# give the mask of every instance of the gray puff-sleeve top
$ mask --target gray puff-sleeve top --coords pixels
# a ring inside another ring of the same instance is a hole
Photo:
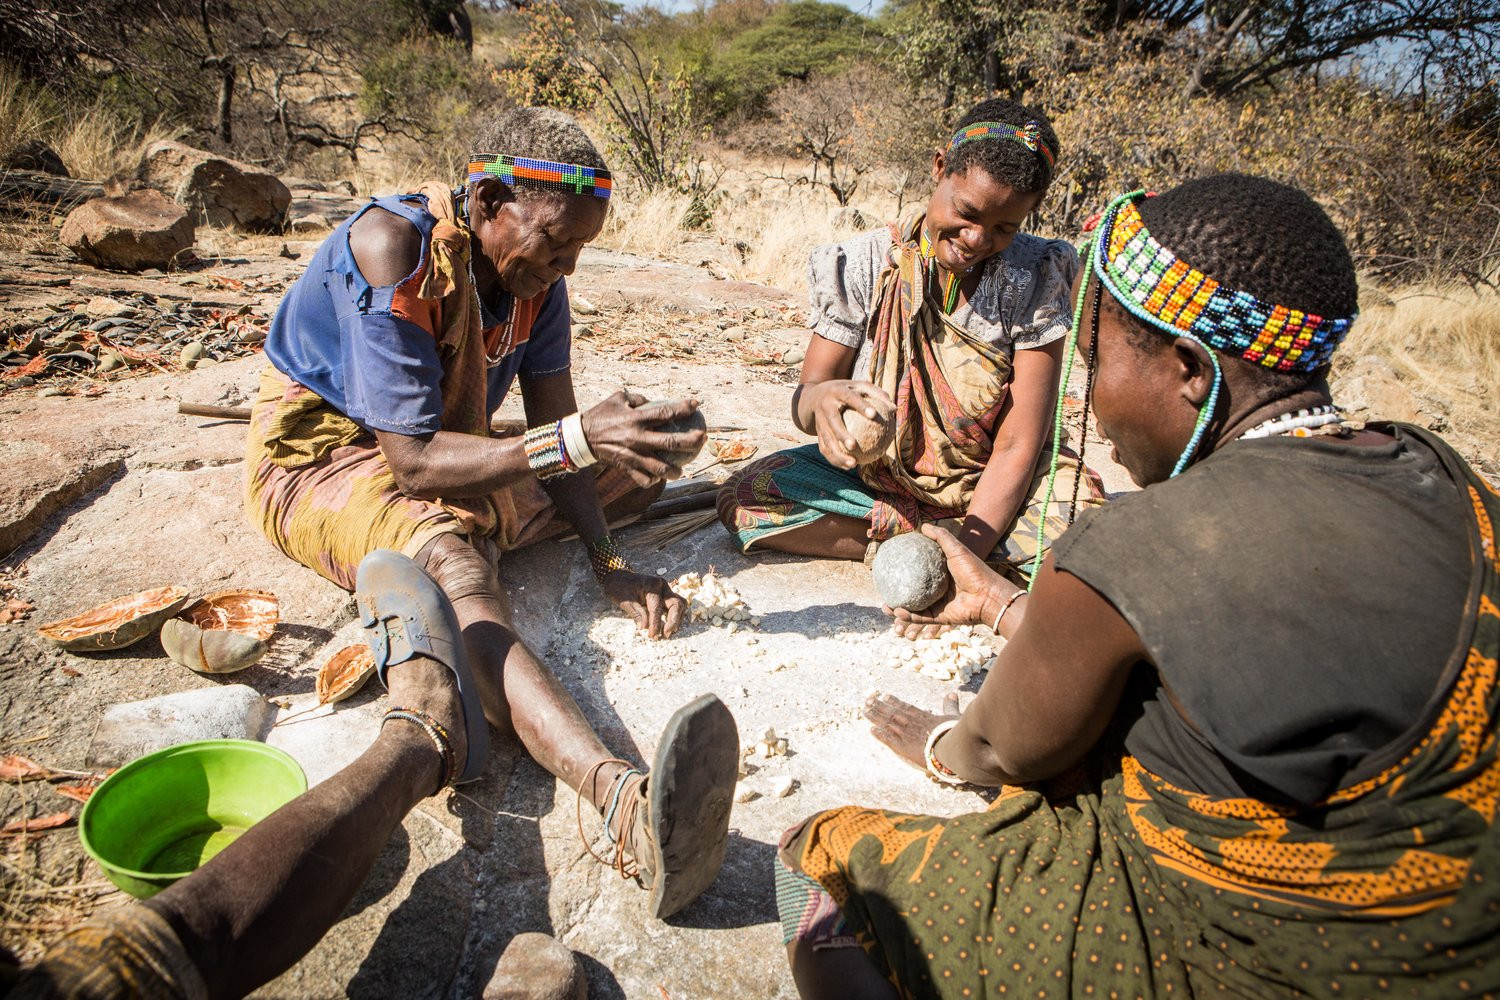
[[[1069,243],[1019,232],[1007,249],[983,262],[980,282],[973,296],[949,317],[965,331],[1007,351],[1042,347],[1064,336],[1071,326],[1070,289],[1080,265],[1076,250]],[[874,303],[876,284],[892,242],[889,230],[882,228],[837,244],[822,245],[812,252],[809,263],[811,313],[809,325],[817,336],[859,350],[854,369],[857,377],[868,368],[869,347],[864,340]]]

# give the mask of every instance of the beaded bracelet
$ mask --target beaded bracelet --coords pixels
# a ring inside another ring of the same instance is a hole
[[[562,420],[529,429],[524,433],[523,444],[529,466],[539,479],[544,480],[557,476],[577,471],[576,466],[569,460],[562,432]]]
[[[938,759],[935,751],[936,745],[940,738],[957,726],[959,720],[955,718],[943,721],[935,726],[928,736],[924,751],[924,760],[929,774],[938,781],[949,784],[963,784],[964,781]]]
[[[1019,589],[1007,599],[1001,607],[991,627],[991,632],[998,636],[1000,623],[1004,615],[1019,599],[1027,594],[1026,589]]]
[[[435,745],[443,761],[443,773],[439,789],[450,786],[458,774],[457,762],[451,742],[451,736],[443,725],[427,713],[414,709],[395,707],[386,712],[382,720],[382,727],[385,721],[396,719],[412,722],[422,729]]]
[[[591,568],[597,580],[602,583],[609,574],[618,570],[628,570],[629,566],[622,551],[612,537],[607,534],[587,545]]]

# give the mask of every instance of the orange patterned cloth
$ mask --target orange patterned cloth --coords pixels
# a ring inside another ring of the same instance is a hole
[[[1458,647],[1469,651],[1445,683],[1445,706],[1427,732],[1385,771],[1301,810],[1246,798],[1217,797],[1177,788],[1106,739],[1083,765],[1038,787],[1007,787],[988,811],[945,819],[850,807],[817,815],[787,835],[781,863],[821,884],[876,967],[907,997],[1018,996],[1500,996],[1500,832],[1494,827],[1500,795],[1500,575],[1495,536],[1500,494],[1442,444],[1472,503],[1473,596]]]

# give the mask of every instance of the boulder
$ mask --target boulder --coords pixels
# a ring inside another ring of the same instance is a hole
[[[1347,371],[1333,380],[1336,399],[1351,416],[1366,420],[1387,420],[1411,423],[1426,426],[1431,422],[1423,415],[1421,401],[1399,378],[1394,368],[1380,358],[1366,357],[1358,360]]]
[[[291,220],[288,226],[288,231],[295,234],[304,234],[321,232],[332,228],[332,224],[326,215],[315,213],[300,216]]]
[[[492,978],[483,991],[483,1000],[587,1000],[588,980],[573,952],[550,935],[534,932],[525,932],[515,936],[503,952]]]
[[[885,604],[893,608],[899,607],[912,611],[921,611],[936,602],[947,590],[949,578],[944,554],[939,544],[918,531],[895,536],[879,545],[871,566],[875,586]]]
[[[195,222],[218,226],[233,226],[252,231],[281,232],[291,200],[291,192],[275,174],[257,167],[172,141],[159,141],[145,150],[140,169],[140,179],[194,213]]]
[[[155,190],[141,190],[114,197],[97,198],[80,205],[66,217],[59,235],[61,242],[88,264],[112,270],[135,271],[150,268],[166,268],[178,255],[193,245],[196,228],[187,211]]]
[[[21,170],[36,171],[61,177],[72,176],[58,153],[42,140],[32,140],[15,148],[0,161],[0,166],[7,170]]]
[[[833,227],[838,230],[865,230],[871,228],[874,224],[874,217],[868,213],[854,206],[845,206],[833,212],[830,220]]]

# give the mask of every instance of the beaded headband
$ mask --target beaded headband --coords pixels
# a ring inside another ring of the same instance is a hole
[[[1206,345],[1270,369],[1281,371],[1312,371],[1327,364],[1356,317],[1328,318],[1282,305],[1265,303],[1247,291],[1231,289],[1186,263],[1150,235],[1138,210],[1136,192],[1113,203],[1099,226],[1094,249],[1095,269],[1110,292],[1136,316],[1169,334],[1190,334]]]
[[[1018,142],[1043,158],[1049,170],[1055,168],[1055,155],[1042,139],[1039,124],[1035,121],[1029,121],[1023,126],[994,122],[978,122],[960,128],[950,140],[946,151],[950,154],[966,143],[993,137]]]
[[[488,176],[497,177],[508,185],[594,196],[607,200],[612,192],[612,175],[608,170],[571,164],[497,154],[475,154],[469,165],[469,182],[474,183]]]

